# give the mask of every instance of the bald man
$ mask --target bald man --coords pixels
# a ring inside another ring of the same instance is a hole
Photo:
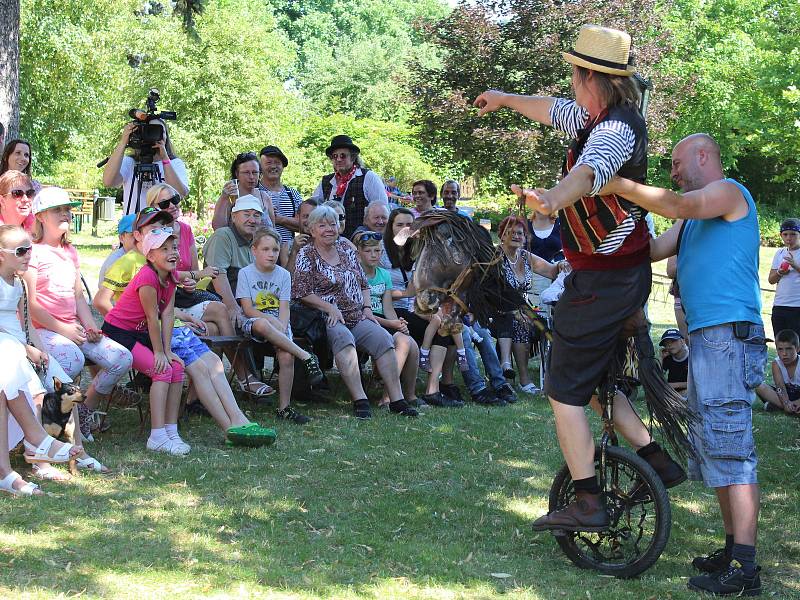
[[[756,473],[757,461],[752,430],[751,407],[755,397],[754,389],[762,382],[767,353],[762,321],[758,270],[760,238],[755,204],[749,191],[739,182],[724,177],[718,143],[708,134],[694,134],[680,141],[673,150],[671,177],[682,193],[638,184],[626,179],[614,178],[600,193],[614,193],[666,218],[679,219],[672,228],[651,242],[651,259],[657,261],[677,254],[677,277],[690,334],[688,401],[697,418],[689,433],[698,458],[689,462],[690,476],[715,490],[726,535],[725,547],[693,561],[693,566],[706,574],[690,577],[688,588],[720,595],[757,595],[762,588],[755,558],[756,533],[760,499]]]

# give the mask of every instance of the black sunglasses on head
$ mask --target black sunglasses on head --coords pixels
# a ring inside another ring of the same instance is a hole
[[[17,189],[11,190],[9,193],[12,197],[18,199],[24,197],[22,196],[26,196],[29,198],[33,198],[37,192],[32,188],[25,190]]]
[[[171,204],[177,206],[181,201],[180,195],[176,194],[170,198],[163,200],[159,201],[157,204],[162,210],[166,210]]]

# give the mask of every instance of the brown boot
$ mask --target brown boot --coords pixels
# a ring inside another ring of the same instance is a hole
[[[609,525],[609,518],[601,495],[578,491],[576,495],[576,500],[563,509],[549,513],[535,520],[532,526],[534,531],[562,530],[569,531],[578,531],[597,532],[606,530]]]

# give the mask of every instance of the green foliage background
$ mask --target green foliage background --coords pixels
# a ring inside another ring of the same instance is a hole
[[[84,187],[99,187],[101,171],[93,166],[113,148],[129,108],[142,105],[148,88],[157,87],[163,93],[160,108],[177,110],[180,118],[170,129],[178,154],[186,159],[191,177],[191,203],[202,204],[215,199],[234,154],[277,142],[291,159],[284,179],[308,195],[329,166],[322,152],[331,136],[347,132],[356,139],[369,166],[384,176],[394,175],[405,190],[418,178],[475,177],[477,205],[491,211],[506,206],[509,182],[550,186],[558,173],[564,139],[506,112],[478,121],[470,104],[476,94],[490,86],[522,93],[568,93],[568,71],[558,52],[571,44],[579,24],[593,20],[633,31],[639,66],[657,83],[650,112],[651,156],[650,182],[669,186],[669,148],[688,132],[707,131],[720,141],[727,172],[747,184],[759,203],[764,241],[776,242],[779,219],[797,212],[796,196],[800,186],[800,109],[800,4],[794,0],[651,0],[634,6],[599,0],[573,0],[567,12],[561,4],[529,0],[476,0],[450,8],[445,0],[204,0],[193,35],[187,35],[183,21],[157,0],[22,0],[20,126],[34,146],[34,175],[47,182]]]

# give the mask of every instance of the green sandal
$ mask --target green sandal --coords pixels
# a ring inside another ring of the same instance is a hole
[[[256,423],[250,423],[250,424],[231,428],[227,430],[226,435],[227,436],[226,445],[233,446],[246,446],[250,447],[271,446],[276,440],[277,434],[274,429],[263,427]]]

